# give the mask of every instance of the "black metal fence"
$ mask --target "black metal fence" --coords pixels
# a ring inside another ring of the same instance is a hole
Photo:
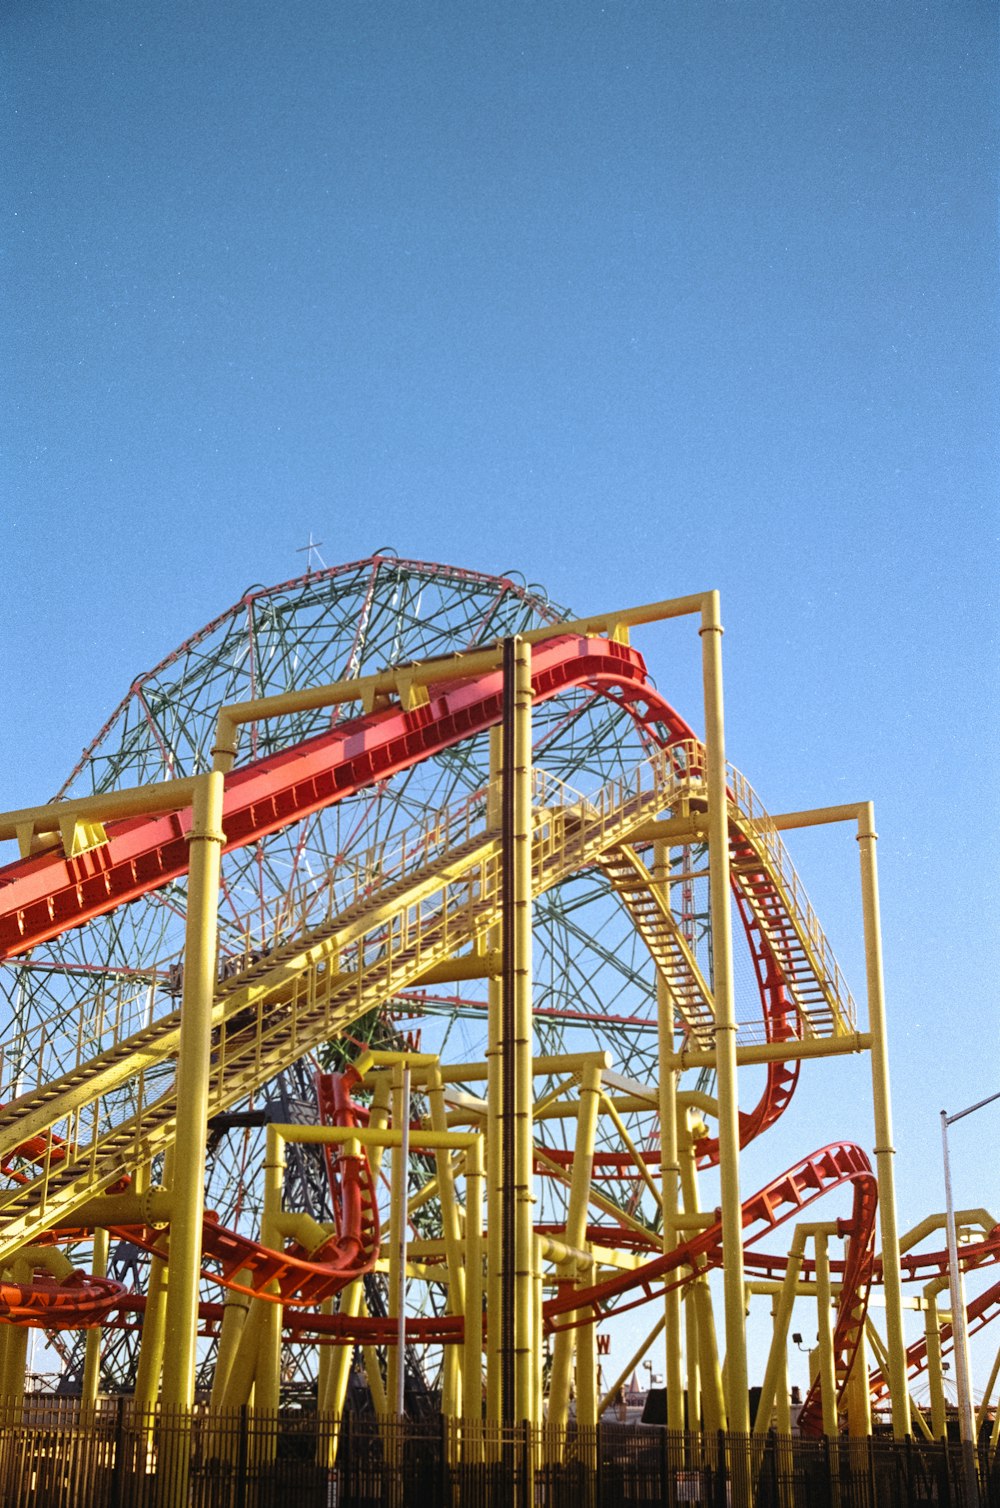
[[[349,1414],[339,1419],[302,1411],[139,1411],[125,1398],[86,1407],[74,1400],[33,1396],[0,1408],[0,1501],[7,1508],[402,1508],[615,1508],[621,1505],[683,1505],[689,1508],[903,1508],[920,1505],[972,1508],[968,1473],[959,1446],[910,1440],[802,1440],[791,1437],[683,1434],[652,1426],[602,1425],[596,1429],[513,1428],[449,1420],[381,1421]],[[1000,1508],[1000,1467],[985,1448],[978,1453],[976,1492],[981,1508]]]

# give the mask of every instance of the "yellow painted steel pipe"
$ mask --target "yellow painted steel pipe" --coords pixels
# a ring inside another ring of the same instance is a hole
[[[876,1144],[875,1148],[886,1316],[893,1431],[895,1438],[903,1438],[910,1433],[910,1400],[907,1380],[900,1263],[894,1175],[894,1159],[876,850],[873,804],[865,803],[859,816],[857,837],[860,857],[869,1029],[872,1038],[871,1065]]]
[[[283,1311],[281,1304],[259,1299],[253,1302],[260,1309],[257,1361],[255,1372],[255,1404],[260,1409],[277,1411],[280,1404],[280,1369]],[[281,1249],[283,1244],[280,1230],[285,1164],[285,1139],[279,1135],[272,1135],[269,1125],[265,1153],[261,1223],[261,1242],[270,1249]],[[276,1283],[271,1283],[267,1291],[273,1294],[278,1291]]]
[[[449,1149],[442,1148],[436,1152],[436,1165],[441,1219],[449,1272],[448,1312],[462,1316],[466,1311],[466,1278],[464,1245],[454,1181],[454,1174]],[[446,1115],[443,1086],[439,1070],[433,1069],[429,1072],[426,1082],[432,1129],[447,1133]],[[452,1347],[456,1357],[454,1382],[456,1401],[460,1390],[463,1357],[457,1347]]]
[[[219,712],[213,749],[214,769],[229,771],[237,750],[237,728],[242,724],[357,701],[370,711],[383,699],[396,695],[407,709],[426,701],[425,688],[489,672],[502,664],[502,643],[493,647],[439,657],[366,676],[224,706]],[[627,628],[702,612],[708,599],[718,594],[700,593],[553,624],[520,635],[525,646],[572,634],[627,639]]]
[[[161,782],[0,813],[0,841],[13,841],[26,829],[55,836],[67,820],[106,822],[138,815],[157,815],[185,809],[194,799],[205,776],[201,775],[165,782]]]
[[[935,1438],[945,1438],[947,1433],[946,1416],[946,1404],[944,1388],[939,1315],[937,1305],[936,1293],[925,1290],[927,1305],[925,1312],[925,1341],[931,1417],[931,1430]],[[933,1288],[937,1286],[937,1280],[927,1287]]]
[[[99,1325],[88,1329],[85,1346],[84,1372],[82,1382],[81,1401],[85,1404],[95,1403],[100,1390],[100,1369],[103,1332]],[[97,1229],[94,1233],[91,1271],[93,1276],[103,1279],[106,1275],[109,1250],[109,1235],[107,1229]]]
[[[217,923],[221,847],[225,839],[221,825],[224,781],[220,773],[199,776],[194,793],[192,830],[189,841],[189,877],[181,1022],[176,1081],[177,1114],[170,1252],[170,1279],[167,1302],[167,1324],[171,1342],[164,1355],[162,1395],[165,1404],[189,1409],[193,1402],[204,1201],[206,1128],[211,1066],[211,1022],[216,979]]]
[[[783,1382],[787,1386],[787,1339],[807,1237],[806,1226],[796,1226],[788,1256],[786,1271],[773,1307],[772,1339],[760,1395],[754,1429],[755,1434],[765,1433],[769,1429],[779,1389]]]
[[[701,627],[705,720],[705,760],[709,815],[710,901],[712,932],[717,1087],[719,1107],[718,1135],[726,1340],[726,1392],[728,1428],[737,1433],[749,1433],[749,1404],[744,1302],[744,1274],[739,1166],[739,1127],[729,850],[727,773],[725,751],[721,638],[723,633],[717,591],[705,595],[701,610]],[[737,1488],[745,1476],[740,1473]]]
[[[778,1062],[788,1062],[831,1057],[860,1053],[871,1048],[872,1040],[870,1033],[851,1032],[829,1037],[809,1038],[770,1043],[753,1043],[737,1047],[736,1060],[738,1067]],[[716,1056],[711,1050],[684,1047],[669,1058],[675,1070],[681,1072],[697,1068],[710,1068],[715,1066]]]
[[[583,1071],[568,1206],[566,1214],[565,1239],[567,1245],[582,1249],[586,1240],[587,1217],[591,1190],[594,1148],[599,1117],[602,1068],[591,1063]],[[549,1391],[549,1405],[547,1422],[558,1430],[567,1424],[574,1354],[579,1330],[571,1325],[568,1317],[567,1328],[561,1328],[555,1336]]]
[[[392,1112],[394,1136],[392,1143],[388,1278],[388,1315],[397,1321],[397,1333],[405,1324],[405,1250],[407,1210],[408,1167],[404,1165],[404,1152],[409,1150],[409,1136],[404,1137],[403,1116],[404,1090],[402,1064],[397,1064],[393,1070],[392,1091]],[[405,1372],[404,1348],[398,1344],[387,1349],[386,1374],[386,1389],[391,1414],[398,1416],[403,1414],[405,1406],[403,1391]],[[404,1150],[404,1138],[408,1146]]]
[[[871,1397],[869,1388],[867,1336],[863,1323],[858,1335],[848,1392],[848,1427],[851,1437],[865,1439],[872,1434]]]
[[[977,1441],[987,1419],[993,1392],[1000,1370],[1000,1350],[998,1350],[991,1368],[976,1415],[976,1435]]]
[[[838,1433],[837,1383],[833,1342],[832,1302],[828,1242],[828,1230],[815,1230],[814,1236],[816,1275],[818,1331],[823,1429],[828,1438],[833,1439]]]
[[[466,1156],[465,1187],[465,1318],[462,1413],[465,1419],[478,1422],[482,1417],[483,1351],[482,1342],[483,1289],[483,1245],[482,1241],[484,1174],[482,1139],[477,1139]]]
[[[677,1246],[681,1191],[677,1123],[677,1071],[673,1065],[676,1014],[673,993],[667,978],[657,969],[656,979],[659,1074],[659,1112],[661,1147],[660,1166],[660,1192],[663,1253],[669,1255]],[[672,1286],[664,1297],[665,1379],[668,1429],[679,1430],[685,1429],[681,1337],[681,1290]],[[660,839],[654,850],[654,882],[661,887],[665,904],[670,906],[669,867],[669,846]]]
[[[134,1392],[135,1407],[140,1416],[151,1411],[158,1398],[166,1334],[166,1313],[169,1279],[168,1261],[162,1256],[154,1254],[150,1263],[145,1311],[143,1316],[140,1347]],[[165,1167],[165,1176],[171,1176]],[[172,1156],[168,1153],[167,1164]]]
[[[686,1428],[694,1431],[702,1429],[702,1410],[696,1304],[693,1283],[682,1289],[685,1335]]]
[[[498,1425],[502,1415],[502,1372],[499,1317],[502,1299],[503,1225],[503,1139],[506,1133],[502,1115],[503,1064],[501,1051],[503,1032],[503,998],[501,980],[491,977],[488,986],[488,1036],[484,1069],[487,1080],[486,1145],[487,1272],[487,1323],[486,1335],[487,1381],[486,1418]],[[487,796],[487,824],[492,831],[500,827],[501,820],[500,784],[503,771],[503,742],[500,728],[492,728],[490,732],[490,783]],[[501,943],[500,928],[494,928],[488,935],[492,947],[499,950]]]
[[[223,1405],[243,1329],[250,1309],[251,1300],[246,1293],[226,1288],[210,1401],[212,1407],[219,1410]],[[236,1281],[247,1288],[251,1285],[252,1276],[249,1269],[243,1268],[237,1274]]]
[[[534,1347],[532,1323],[536,1275],[534,1231],[533,1036],[532,912],[533,906],[532,856],[532,710],[531,647],[521,639],[514,640],[513,770],[504,772],[513,789],[513,928],[514,1031],[512,1059],[514,1071],[514,1166],[513,1211],[515,1226],[515,1335],[514,1420],[534,1423],[535,1371],[541,1364]]]
[[[695,1321],[694,1330],[688,1332],[688,1338],[695,1341],[698,1364],[698,1387],[703,1429],[711,1434],[726,1427],[726,1409],[711,1293],[704,1260],[700,1258],[693,1267],[694,1277],[690,1289],[691,1310]],[[678,1126],[679,1156],[681,1171],[681,1186],[685,1212],[700,1214],[694,1140],[686,1113],[682,1113]]]

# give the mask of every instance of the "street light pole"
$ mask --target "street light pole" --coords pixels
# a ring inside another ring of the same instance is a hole
[[[951,1184],[948,1139],[948,1126],[1000,1098],[1000,1091],[949,1117],[943,1109],[940,1113],[943,1151],[950,1300],[961,1440],[966,1483],[966,1497],[970,1508],[976,1508],[979,1502],[973,1405],[969,1367],[967,1322],[958,1257],[956,1224]]]

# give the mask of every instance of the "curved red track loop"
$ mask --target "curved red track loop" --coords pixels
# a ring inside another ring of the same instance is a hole
[[[970,1336],[982,1329],[1000,1315],[1000,1282],[999,1280],[967,1304],[966,1309],[968,1332]],[[908,1376],[915,1377],[925,1370],[927,1363],[926,1336],[922,1336],[906,1349],[906,1367]],[[873,1405],[878,1405],[889,1397],[889,1380],[879,1367],[869,1373],[869,1388]],[[954,1338],[952,1324],[941,1324],[940,1332],[942,1353],[953,1348]],[[943,1270],[947,1270],[947,1253],[941,1253],[944,1258]],[[964,1271],[973,1265],[962,1261]],[[999,1257],[994,1253],[989,1260],[996,1261]]]
[[[833,1332],[833,1344],[835,1372],[838,1379],[837,1400],[839,1405],[851,1373],[864,1325],[874,1268],[874,1242],[878,1192],[876,1178],[856,1180],[854,1187],[854,1206],[850,1222],[841,1226],[840,1233],[849,1237],[842,1270],[841,1289]],[[800,1433],[807,1436],[818,1436],[823,1432],[822,1382],[818,1377],[809,1389],[798,1422]]]
[[[58,1281],[43,1273],[36,1274],[34,1282],[22,1284],[6,1282],[0,1283],[0,1323],[12,1323],[50,1330],[73,1329],[99,1324],[128,1297],[126,1286],[111,1279],[93,1277],[78,1269],[65,1279]]]
[[[272,1251],[206,1220],[205,1246],[214,1256],[226,1255],[225,1270],[204,1275],[230,1288],[294,1307],[285,1316],[285,1326],[297,1335],[310,1334],[390,1344],[396,1340],[395,1319],[302,1313],[303,1306],[315,1304],[344,1285],[344,1274],[322,1264]],[[839,1185],[850,1183],[854,1188],[854,1207],[851,1221],[844,1227],[850,1238],[846,1268],[854,1271],[860,1284],[869,1272],[875,1213],[875,1179],[863,1150],[851,1143],[836,1143],[815,1152],[750,1197],[743,1206],[747,1245],[752,1249],[771,1232]],[[614,1306],[617,1313],[646,1302],[688,1279],[677,1270],[699,1257],[712,1266],[722,1265],[721,1227],[717,1222],[670,1254],[653,1259],[635,1272],[625,1272],[590,1288],[562,1293],[545,1302],[543,1311],[547,1328],[559,1328],[558,1319],[567,1312],[586,1309],[585,1321],[605,1313],[615,1300],[637,1286],[643,1290],[639,1298]],[[443,1343],[461,1341],[464,1331],[463,1316],[444,1315],[406,1320],[407,1339]],[[140,1227],[124,1227],[118,1233],[152,1251],[162,1233]],[[125,1312],[143,1309],[143,1297],[121,1293],[107,1306]],[[848,1353],[847,1325],[838,1318],[834,1339],[840,1356]],[[241,1266],[251,1268],[253,1286],[238,1285],[234,1276]],[[221,1306],[202,1305],[202,1316],[212,1322],[221,1316]],[[277,1282],[284,1291],[271,1296],[261,1291],[268,1283]]]

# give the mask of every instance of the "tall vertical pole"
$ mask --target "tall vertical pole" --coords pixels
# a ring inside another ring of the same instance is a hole
[[[947,1438],[947,1420],[941,1348],[940,1319],[937,1302],[937,1292],[933,1291],[937,1280],[933,1280],[924,1290],[925,1308],[925,1342],[931,1417],[931,1432],[935,1439]]]
[[[487,1241],[486,1368],[487,1381],[486,1416],[488,1420],[499,1422],[502,1416],[504,1323],[502,1282],[504,1215],[503,1206],[503,1060],[502,1056],[504,981],[492,976],[488,982],[487,1101],[485,1150],[486,1166]],[[489,831],[502,830],[501,793],[504,737],[502,727],[490,729],[490,783],[488,789],[486,821]],[[501,953],[503,944],[503,927],[491,929],[488,941],[490,947]]]
[[[829,1230],[815,1229],[814,1234],[818,1330],[823,1431],[828,1438],[834,1439],[838,1432],[838,1401],[831,1305],[832,1301],[828,1241]]]
[[[567,1245],[579,1250],[585,1246],[588,1208],[592,1182],[594,1149],[600,1111],[600,1096],[603,1068],[596,1062],[583,1067],[564,1239]],[[560,1328],[555,1335],[550,1381],[548,1423],[558,1429],[564,1429],[567,1423],[574,1357],[580,1339],[590,1345],[591,1333],[586,1326],[578,1327],[571,1322],[579,1317],[574,1314],[568,1317],[566,1328]],[[576,1284],[585,1283],[591,1275],[587,1270],[578,1268],[575,1275]]]
[[[677,1123],[677,1072],[674,1065],[675,1010],[673,993],[664,975],[656,970],[659,1069],[658,1090],[659,1097],[662,1248],[664,1254],[672,1253],[677,1243],[677,1220],[680,1202],[680,1168]],[[684,1408],[681,1339],[681,1289],[671,1284],[664,1298],[665,1378],[668,1429],[684,1430]],[[654,847],[654,881],[662,890],[665,901],[669,906],[669,845],[659,840]]]
[[[81,1401],[87,1405],[96,1402],[100,1389],[100,1367],[103,1331],[99,1325],[88,1330],[86,1340],[84,1370]],[[99,1226],[93,1233],[92,1275],[102,1278],[106,1276],[109,1250],[109,1232]]]
[[[463,1363],[463,1415],[465,1419],[479,1421],[482,1417],[482,1399],[483,1363],[482,1352],[483,1279],[482,1243],[483,1213],[483,1163],[482,1142],[478,1139],[466,1154],[465,1169],[466,1203],[465,1228],[466,1269],[464,1358]]]
[[[969,1368],[968,1339],[964,1295],[958,1256],[956,1224],[951,1183],[947,1129],[950,1119],[942,1109],[940,1113],[945,1186],[947,1242],[953,1347],[956,1371],[960,1434],[965,1482],[965,1491],[968,1508],[977,1508],[979,1497],[975,1453],[975,1430]]]
[[[911,1431],[910,1406],[906,1367],[902,1287],[894,1177],[894,1157],[885,1011],[885,1004],[874,815],[873,803],[864,803],[859,810],[857,838],[860,858],[869,1029],[871,1037],[871,1065],[876,1146],[875,1151],[879,1206],[893,1432],[896,1438],[905,1438]]]
[[[719,1153],[726,1349],[725,1379],[728,1429],[747,1434],[750,1426],[745,1321],[744,1271],[739,1166],[739,1136],[737,1070],[730,884],[730,866],[721,639],[722,635],[718,592],[709,592],[703,600],[701,626],[705,720],[705,755],[708,804],[709,854],[719,1145]]]
[[[502,1326],[504,1330],[504,1417],[507,1422],[534,1421],[534,1370],[540,1361],[535,1352],[532,1320],[536,1263],[533,1212],[532,898],[531,849],[532,813],[532,694],[530,645],[518,637],[504,641],[503,858],[503,1076],[502,1099],[504,1122],[503,1178],[504,1252]]]
[[[166,1331],[170,1341],[165,1350],[161,1394],[164,1404],[190,1408],[194,1399],[195,1362],[204,1208],[204,1193],[211,1048],[211,1020],[216,982],[217,920],[221,854],[224,777],[220,771],[200,776],[194,792],[189,850],[189,872],[181,1017],[176,1083],[177,1122],[169,1248],[169,1282],[167,1292]]]
[[[512,638],[504,642],[501,805],[502,809],[502,945],[501,1033],[499,1047],[501,1103],[501,1186],[500,1203],[502,1252],[501,1257],[500,1361],[502,1422],[507,1426],[515,1424],[515,1360],[517,1340],[516,1311],[516,1220],[514,1203],[516,1178],[515,1128],[516,1101],[516,1077],[514,1067],[515,1009],[514,824],[514,763],[515,644]]]
[[[258,1336],[254,1388],[254,1404],[257,1409],[276,1413],[280,1405],[280,1380],[283,1308],[280,1304],[265,1299],[256,1299]],[[261,1241],[264,1246],[272,1250],[282,1250],[283,1241],[280,1229],[280,1213],[282,1208],[286,1162],[286,1149],[284,1140],[273,1123],[267,1127],[261,1222]],[[277,1283],[271,1282],[267,1292],[277,1293]]]
[[[396,1374],[395,1413],[401,1419],[405,1412],[405,1363],[407,1276],[406,1271],[408,1251],[408,1189],[411,1098],[411,1071],[408,1064],[403,1064],[400,1100],[400,1120],[401,1138],[399,1150],[399,1165],[400,1183],[395,1195],[400,1204],[397,1306],[397,1350],[398,1362]]]
[[[391,1193],[388,1266],[389,1312],[396,1322],[396,1345],[387,1348],[386,1375],[387,1408],[390,1414],[396,1413],[405,1369],[405,1348],[399,1345],[400,1304],[405,1292],[405,1277],[403,1273],[403,1260],[406,1248],[404,1229],[407,1218],[407,1179],[402,1160],[403,1149],[400,1141],[393,1146],[391,1154]],[[392,1122],[394,1129],[400,1129],[403,1117],[403,1067],[398,1061],[393,1065],[391,1078]]]

